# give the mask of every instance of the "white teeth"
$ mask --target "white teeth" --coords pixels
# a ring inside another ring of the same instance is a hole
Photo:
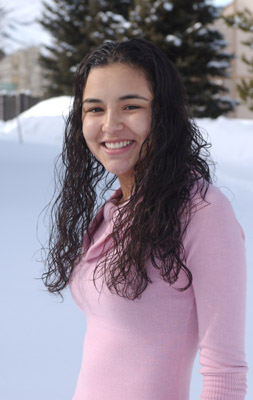
[[[131,144],[131,143],[130,139],[129,141],[116,142],[112,143],[114,142],[106,142],[104,143],[106,147],[106,148],[113,149],[117,149],[125,147]]]

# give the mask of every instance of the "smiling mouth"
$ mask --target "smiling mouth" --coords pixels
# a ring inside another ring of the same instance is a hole
[[[118,149],[126,147],[133,143],[133,140],[127,140],[129,141],[113,142],[104,142],[103,144],[106,148],[111,149]]]

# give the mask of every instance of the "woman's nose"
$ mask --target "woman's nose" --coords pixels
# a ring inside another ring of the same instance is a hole
[[[123,127],[123,122],[119,113],[115,111],[111,110],[105,113],[105,117],[103,122],[102,131],[105,133],[111,134],[122,129]]]

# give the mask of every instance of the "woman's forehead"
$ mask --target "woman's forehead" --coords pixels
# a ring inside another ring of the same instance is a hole
[[[85,96],[95,95],[100,93],[108,95],[113,92],[113,94],[118,94],[119,98],[127,93],[136,93],[149,99],[152,95],[152,91],[150,83],[147,79],[145,73],[138,67],[117,63],[96,67],[91,69],[89,74],[82,94]]]

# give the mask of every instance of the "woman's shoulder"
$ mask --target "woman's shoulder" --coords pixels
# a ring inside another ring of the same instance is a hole
[[[192,204],[193,214],[206,214],[208,215],[213,212],[217,213],[221,213],[223,214],[225,210],[233,211],[232,206],[230,201],[220,188],[211,183],[208,183],[204,181],[198,187],[194,192],[192,198]]]
[[[238,221],[234,210],[230,201],[220,188],[210,183],[206,183],[201,195],[201,191],[196,191],[192,200],[193,201],[191,217],[188,229],[188,232],[194,233],[196,235],[200,236],[204,233],[213,237],[215,231],[216,233],[216,237],[226,234],[227,235],[230,231],[237,232],[244,237],[243,231]]]
[[[230,204],[230,202],[228,198],[226,196],[221,190],[221,189],[213,184],[209,183],[208,186],[206,194],[206,198],[205,198],[207,202],[215,206],[218,205],[219,207],[219,205],[223,206],[225,203],[225,205]]]

